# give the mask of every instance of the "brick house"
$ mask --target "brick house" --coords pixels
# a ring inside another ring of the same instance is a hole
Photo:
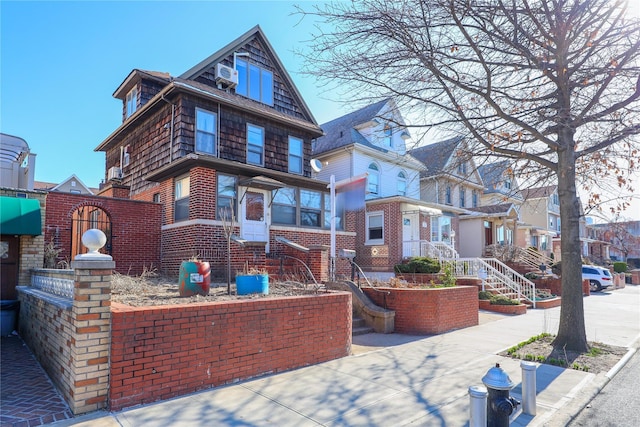
[[[357,237],[355,262],[366,272],[381,277],[381,273],[393,272],[393,266],[408,257],[421,255],[421,247],[430,240],[431,217],[440,215],[441,211],[420,200],[420,174],[425,166],[406,152],[411,137],[393,100],[387,99],[364,107],[321,125],[325,135],[314,140],[313,156],[323,167],[315,174],[318,178],[328,181],[332,175],[337,182],[366,175],[365,208],[357,211],[356,220]]]
[[[311,177],[311,140],[322,135],[322,131],[260,27],[256,26],[179,76],[134,69],[112,95],[122,101],[122,124],[95,148],[106,153],[106,182],[99,195],[158,202],[162,205],[161,246],[162,272],[176,274],[182,261],[196,256],[211,263],[213,277],[226,276],[227,240],[225,230],[231,228],[235,237],[231,245],[232,273],[241,269],[246,262],[249,266],[264,266],[268,258],[295,257],[311,265],[317,280],[327,279],[327,246],[330,242],[329,220],[330,204],[327,183]],[[353,248],[355,233],[346,220],[345,225],[336,235],[337,248]],[[349,265],[345,261],[337,267],[348,272]]]

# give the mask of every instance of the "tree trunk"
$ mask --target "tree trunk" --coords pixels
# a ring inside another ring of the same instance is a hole
[[[562,290],[560,322],[557,335],[553,343],[554,348],[564,348],[575,351],[588,351],[588,346],[585,328],[581,270],[582,262],[580,238],[579,234],[580,208],[580,202],[577,196],[575,173],[575,160],[573,142],[563,145],[568,148],[558,153],[558,193],[560,205],[561,231],[561,286]],[[569,136],[569,140],[573,139]]]

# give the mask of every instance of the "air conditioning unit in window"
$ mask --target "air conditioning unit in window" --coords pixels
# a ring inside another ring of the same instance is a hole
[[[122,173],[122,169],[114,166],[114,167],[109,168],[108,173],[108,180],[118,180],[122,179],[123,175]]]
[[[238,72],[234,68],[226,66],[220,63],[216,64],[215,75],[215,79],[216,83],[225,85],[228,87],[235,88],[238,83]]]

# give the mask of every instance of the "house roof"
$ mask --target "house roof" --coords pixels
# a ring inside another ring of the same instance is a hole
[[[557,186],[555,185],[550,185],[548,186],[525,189],[521,191],[522,195],[526,200],[544,198],[551,196],[556,190]]]
[[[34,189],[38,190],[55,191],[60,191],[66,183],[71,181],[75,181],[78,187],[83,188],[87,193],[91,194],[95,194],[100,190],[97,188],[90,188],[81,180],[73,173],[71,176],[64,180],[59,183],[55,183],[40,181],[34,181]]]
[[[384,151],[388,151],[383,148],[370,143],[357,129],[358,126],[364,124],[373,120],[380,115],[381,110],[391,99],[385,99],[342,116],[321,125],[324,135],[315,140],[313,150],[314,155],[319,154],[356,143],[364,145]]]
[[[138,69],[134,69],[113,93],[114,98],[123,99],[139,79],[144,78],[151,80],[154,80],[162,84],[166,84],[170,82],[172,78],[169,73],[166,72],[150,71]]]
[[[317,123],[314,117],[287,71],[286,68],[281,61],[259,25],[257,25],[246,32],[196,65],[179,76],[180,78],[188,80],[194,80],[203,73],[240,49],[244,47],[247,42],[256,37],[266,46],[272,59],[279,69],[280,75],[286,82],[300,106],[304,109],[304,115],[308,120],[317,125]]]
[[[510,168],[511,163],[508,159],[493,163],[480,165],[477,169],[485,185],[485,193],[493,193],[498,192],[497,188],[503,179],[504,174]]]
[[[420,147],[410,150],[409,154],[423,163],[426,167],[426,171],[422,173],[422,177],[429,177],[438,175],[445,172],[445,168],[449,162],[459,144],[463,141],[463,137],[458,136],[449,139]]]
[[[172,77],[167,73],[148,71],[134,69],[115,92],[113,96],[124,97],[137,78],[145,76],[161,83],[166,83],[163,89],[136,111],[102,142],[93,151],[105,151],[114,145],[118,143],[128,128],[140,118],[151,112],[158,105],[163,105],[163,101],[179,92],[188,92],[198,96],[203,96],[220,103],[269,118],[311,132],[314,137],[323,135],[321,130],[283,65],[259,26],[255,26],[244,34],[207,58],[178,77]],[[255,36],[264,44],[281,77],[287,84],[301,109],[300,116],[296,117],[281,112],[272,107],[239,95],[194,80],[200,75],[238,50],[244,49],[244,45]]]
[[[501,214],[507,215],[512,208],[513,210],[514,206],[512,203],[502,203],[504,204],[499,204],[467,208],[467,210],[480,213],[492,215]]]

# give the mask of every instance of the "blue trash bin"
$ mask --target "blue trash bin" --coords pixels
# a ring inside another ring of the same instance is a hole
[[[0,336],[8,336],[15,330],[16,326],[16,321],[17,315],[19,308],[19,300],[0,300]]]

